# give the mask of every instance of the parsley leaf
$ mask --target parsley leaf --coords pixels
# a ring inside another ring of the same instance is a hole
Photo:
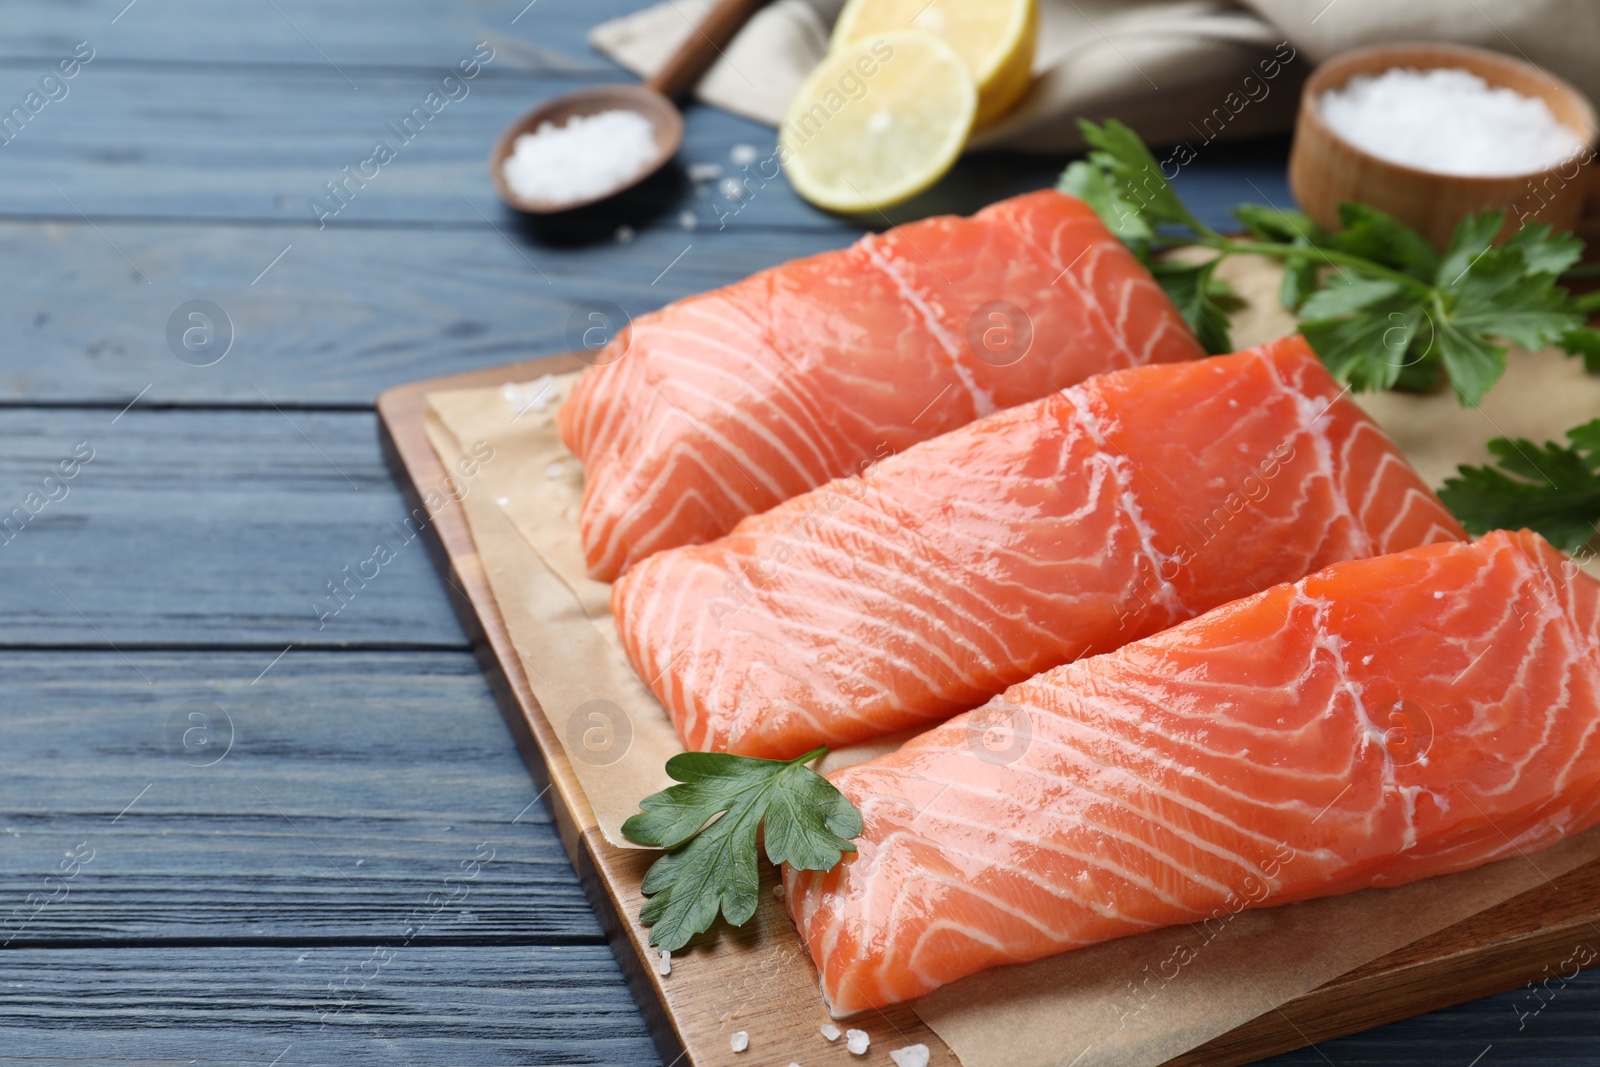
[[[1560,347],[1570,355],[1583,357],[1587,372],[1600,375],[1600,330],[1587,326],[1580,326],[1567,332],[1559,341]]]
[[[1458,476],[1448,479],[1438,494],[1469,531],[1479,535],[1492,529],[1530,527],[1570,553],[1583,548],[1593,537],[1600,519],[1600,418],[1567,431],[1571,446],[1548,441],[1540,445],[1524,439],[1496,438],[1487,446],[1498,462],[1496,467],[1460,466]]]
[[[823,747],[789,761],[759,759],[722,753],[685,752],[667,761],[667,774],[680,783],[643,799],[640,812],[623,823],[622,833],[637,843],[669,849],[648,869],[640,889],[650,898],[641,909],[640,919],[651,926],[650,944],[675,951],[714,923],[719,913],[732,925],[742,925],[754,915],[759,897],[758,838],[764,837],[767,860],[805,870],[827,871],[840,862],[843,853],[856,851],[850,840],[864,831],[860,813],[831,783],[805,765],[828,751]]]
[[[1228,351],[1227,306],[1218,296],[1217,263],[1231,254],[1274,256],[1285,264],[1279,301],[1297,314],[1302,333],[1335,375],[1355,389],[1429,389],[1447,379],[1464,405],[1475,405],[1505,372],[1509,343],[1534,351],[1553,344],[1585,360],[1586,368],[1600,374],[1600,330],[1586,326],[1587,313],[1600,310],[1600,292],[1573,298],[1556,282],[1583,255],[1583,241],[1541,223],[1525,225],[1496,246],[1505,225],[1505,212],[1480,212],[1460,221],[1443,256],[1419,233],[1382,211],[1360,203],[1341,204],[1337,231],[1323,230],[1302,212],[1242,204],[1233,212],[1250,237],[1232,238],[1209,228],[1187,209],[1136,134],[1120,122],[1079,122],[1092,151],[1065,171],[1060,188],[1081,196],[1151,271],[1210,353]],[[1159,259],[1160,252],[1187,245],[1208,248],[1218,255],[1201,267]]]
[[[1585,243],[1572,233],[1553,234],[1551,225],[1544,223],[1530,223],[1523,226],[1505,243],[1505,247],[1516,249],[1523,254],[1527,269],[1531,272],[1559,276],[1581,258]]]
[[[1403,298],[1390,297],[1338,317],[1304,320],[1300,324],[1302,333],[1335,378],[1348,383],[1354,391],[1386,390],[1395,387],[1407,369],[1423,362],[1428,353],[1423,311],[1415,303]],[[1314,295],[1313,300],[1330,291],[1324,290]],[[1353,283],[1352,288],[1369,283]]]
[[[1199,265],[1194,265],[1165,261],[1156,261],[1148,264],[1151,273],[1178,309],[1209,355],[1224,354],[1235,351],[1228,331],[1229,319],[1222,303],[1232,296],[1231,289],[1213,275],[1217,260]]]
[[[1346,202],[1339,205],[1341,229],[1320,243],[1320,247],[1346,253],[1422,280],[1432,278],[1438,269],[1439,258],[1433,247],[1422,235],[1381,210],[1361,203]]]
[[[1133,130],[1117,120],[1109,119],[1101,126],[1080,119],[1080,129],[1091,148],[1086,163],[1101,174],[1112,192],[1114,202],[1135,212],[1145,229],[1152,232],[1162,225],[1176,225],[1198,233],[1210,232],[1186,207],[1163,175],[1155,158]],[[1085,181],[1085,169],[1075,163],[1064,175],[1060,188],[1067,192],[1077,194],[1076,184]],[[1087,195],[1085,200],[1099,211],[1099,206]]]

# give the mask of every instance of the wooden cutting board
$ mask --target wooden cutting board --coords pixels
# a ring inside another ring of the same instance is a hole
[[[764,879],[761,909],[750,925],[685,954],[664,977],[636,922],[640,881],[653,853],[615,848],[603,838],[557,736],[533,696],[517,654],[508,638],[460,506],[448,498],[425,530],[426,542],[534,779],[540,785],[575,868],[668,1067],[835,1062],[892,1067],[889,1051],[920,1042],[930,1048],[935,1066],[958,1063],[948,1047],[904,1004],[848,1023],[870,1032],[874,1044],[865,1058],[846,1055],[842,1040],[830,1046],[817,1029],[827,1020],[820,1007],[816,973],[770,889],[777,880],[769,870]],[[1357,969],[1170,1062],[1174,1065],[1236,1065],[1523,985],[1556,972],[1582,942],[1600,948],[1600,867],[1600,860]],[[426,396],[433,391],[488,387],[576,369],[583,364],[571,355],[534,360],[404,385],[378,398],[381,445],[410,508],[421,508],[425,488],[444,484],[446,475],[425,433]],[[732,1053],[730,1035],[743,1029],[751,1039],[748,1053]]]

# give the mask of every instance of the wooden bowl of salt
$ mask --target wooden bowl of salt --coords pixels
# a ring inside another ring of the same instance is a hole
[[[1508,211],[1502,238],[1532,220],[1571,230],[1583,212],[1590,190],[1599,127],[1593,105],[1572,85],[1527,62],[1480,48],[1416,42],[1343,52],[1318,66],[1304,86],[1289,165],[1290,186],[1303,209],[1323,228],[1339,227],[1338,204],[1358,200],[1391,214],[1444,249],[1457,223],[1467,214],[1488,209]]]

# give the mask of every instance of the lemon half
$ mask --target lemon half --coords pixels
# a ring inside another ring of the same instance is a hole
[[[990,124],[1011,109],[1030,86],[1037,38],[1038,0],[849,0],[836,22],[832,42],[835,49],[846,43],[903,29],[919,29],[936,34],[965,60],[978,87],[979,101],[975,129]]]
[[[792,103],[779,135],[779,156],[795,189],[809,201],[825,209],[852,213],[884,208],[902,202],[931,186],[948,171],[961,153],[977,113],[977,88],[965,61],[937,35],[919,30],[905,30],[852,40],[837,46],[807,79]]]

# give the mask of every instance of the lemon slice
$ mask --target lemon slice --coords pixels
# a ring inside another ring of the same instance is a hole
[[[863,38],[912,27],[936,34],[963,58],[977,83],[979,99],[975,128],[982,128],[1005,114],[1023,95],[1031,83],[1038,24],[1038,0],[849,0],[834,26],[833,47]]]
[[[792,103],[779,135],[779,156],[795,189],[810,202],[829,210],[852,213],[884,208],[902,202],[931,186],[950,169],[963,149],[977,109],[977,88],[963,59],[938,36],[919,30],[907,30],[858,39],[835,48],[807,79]]]

